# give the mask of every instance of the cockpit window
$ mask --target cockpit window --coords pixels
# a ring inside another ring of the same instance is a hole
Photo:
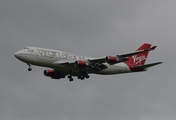
[[[23,48],[26,49],[30,49],[27,47]]]

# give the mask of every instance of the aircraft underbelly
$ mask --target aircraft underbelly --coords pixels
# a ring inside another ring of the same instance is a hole
[[[59,65],[57,66],[50,66],[50,68],[52,68],[58,71],[65,72],[66,73],[71,72],[73,74],[78,74],[82,71],[84,71],[84,70],[77,67],[71,67]]]

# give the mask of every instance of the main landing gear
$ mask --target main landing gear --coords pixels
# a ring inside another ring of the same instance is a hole
[[[87,79],[91,76],[87,75],[88,76],[83,76],[79,75],[78,78],[79,79],[84,80],[85,78]]]
[[[79,75],[78,74],[78,79],[84,80],[86,78],[87,80],[90,76],[85,72],[86,73],[83,73]]]
[[[71,73],[70,75],[69,73],[68,77],[70,82],[74,81],[73,80]]]
[[[78,79],[84,80],[86,78],[87,80],[90,76],[86,73],[88,72],[83,72],[85,73],[81,73],[78,75]],[[73,80],[73,78],[71,72],[68,76],[69,81],[72,82]]]
[[[28,71],[32,71],[31,64],[27,63],[28,67],[29,65]]]

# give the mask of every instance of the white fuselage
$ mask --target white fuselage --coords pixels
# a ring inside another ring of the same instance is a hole
[[[81,70],[79,68],[71,66],[57,65],[53,63],[57,62],[61,62],[60,63],[65,61],[74,62],[78,60],[82,60],[84,61],[93,59],[93,58],[76,55],[65,52],[49,49],[44,48],[32,47],[26,47],[26,48],[15,53],[15,56],[20,60],[26,63],[39,66],[52,68],[59,71],[67,72],[71,70],[73,73],[77,73]],[[112,65],[107,64],[109,63],[102,63],[108,67],[105,69],[95,73],[96,74],[107,74],[105,75],[111,74],[115,74],[126,73],[131,72],[131,71],[128,66],[128,65],[122,62]]]

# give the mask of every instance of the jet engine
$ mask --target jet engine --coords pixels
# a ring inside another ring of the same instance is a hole
[[[78,67],[82,67],[83,68],[87,66],[87,63],[88,62],[79,60],[75,62],[75,66]]]
[[[123,62],[129,60],[128,57],[114,56],[107,56],[105,59],[106,62],[110,64],[115,64],[121,62]]]
[[[65,78],[65,75],[60,74],[58,73],[54,70],[45,70],[44,73],[45,76],[50,77],[53,79],[56,79]]]
[[[44,73],[45,76],[51,76],[49,77],[54,76],[56,75],[54,74],[56,74],[54,70],[45,70]]]
[[[107,56],[105,60],[106,62],[110,64],[114,64],[119,62],[119,59],[115,56]]]

